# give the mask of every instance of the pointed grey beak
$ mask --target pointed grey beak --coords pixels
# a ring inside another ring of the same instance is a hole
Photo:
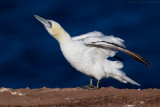
[[[41,22],[44,26],[49,27],[51,28],[52,26],[50,22],[48,21],[50,20],[47,20],[39,16],[35,15],[34,16],[35,18]]]

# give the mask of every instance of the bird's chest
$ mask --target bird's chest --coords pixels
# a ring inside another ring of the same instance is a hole
[[[61,46],[61,49],[64,56],[70,64],[78,70],[82,70],[86,68],[90,63],[91,61],[89,60],[91,60],[88,54],[86,54],[87,49],[88,51],[87,47],[80,43],[71,43],[73,44],[68,44],[64,46]]]

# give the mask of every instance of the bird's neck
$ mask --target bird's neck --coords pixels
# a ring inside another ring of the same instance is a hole
[[[64,43],[68,42],[72,41],[70,35],[60,26],[57,27],[51,29],[55,30],[54,31],[54,38],[61,44],[66,44]]]

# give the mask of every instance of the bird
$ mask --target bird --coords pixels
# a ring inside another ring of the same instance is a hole
[[[116,52],[120,51],[127,54],[135,59],[140,62],[144,64],[148,67],[152,66],[152,64],[148,61],[139,55],[131,51],[127,50],[125,45],[124,44],[124,40],[120,38],[113,36],[114,35],[107,36],[102,33],[98,31],[95,31],[80,35],[80,36],[71,37],[62,27],[58,22],[51,20],[46,19],[36,15],[33,16],[42,23],[49,34],[55,38],[58,42],[60,46],[62,53],[71,66],[77,70],[90,77],[90,84],[85,86],[82,86],[82,88],[87,89],[99,89],[100,87],[100,80],[103,78],[113,78],[123,83],[131,83],[131,84],[140,86],[141,85],[130,78],[121,70],[123,67],[123,62],[118,60],[114,61],[107,59],[110,57],[116,57]],[[97,83],[95,87],[93,84],[93,78],[97,79]]]

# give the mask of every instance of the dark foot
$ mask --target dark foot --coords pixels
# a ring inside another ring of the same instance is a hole
[[[94,86],[88,85],[85,86],[82,86],[81,88],[89,90],[95,90],[100,89]]]

